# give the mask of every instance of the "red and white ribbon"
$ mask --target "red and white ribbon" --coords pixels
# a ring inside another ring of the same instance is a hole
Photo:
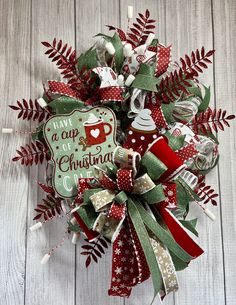
[[[69,85],[63,82],[55,81],[48,81],[48,84],[50,92],[54,94],[58,94],[64,96],[66,96],[74,98],[78,98],[78,95],[77,91],[73,90]]]
[[[167,71],[168,68],[171,61],[171,46],[167,47],[163,46],[158,46],[157,49],[157,56],[156,67],[155,76],[158,77],[160,76]]]

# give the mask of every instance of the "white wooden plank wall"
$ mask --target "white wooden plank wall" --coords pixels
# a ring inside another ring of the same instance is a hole
[[[16,116],[7,108],[7,104],[13,104],[18,99],[38,98],[42,92],[41,82],[50,79],[61,79],[56,69],[43,54],[44,50],[40,42],[44,40],[49,41],[56,37],[74,46],[79,53],[93,44],[92,36],[100,32],[108,32],[103,25],[110,24],[126,28],[126,5],[133,5],[135,13],[142,12],[147,8],[151,11],[153,18],[158,20],[157,33],[161,42],[173,46],[173,60],[203,45],[208,49],[216,49],[214,63],[200,79],[212,86],[212,106],[222,107],[232,113],[236,113],[236,67],[235,63],[236,53],[236,0],[147,0],[143,1],[121,0],[0,0],[0,82],[1,120],[0,127],[12,127],[23,132],[35,128],[24,122],[16,120]],[[32,222],[33,209],[42,196],[36,185],[36,180],[44,180],[45,170],[41,168],[24,169],[9,162],[16,148],[30,140],[28,136],[0,135],[0,171],[0,192],[1,196],[0,211],[0,305],[93,305],[98,304],[109,305],[140,305],[149,304],[152,298],[152,286],[150,281],[134,289],[131,297],[127,299],[107,297],[107,290],[110,281],[111,251],[97,264],[93,264],[87,271],[84,266],[84,258],[80,256],[80,246],[74,247],[69,240],[52,258],[47,266],[41,266],[39,262],[42,256],[53,246],[59,242],[63,234],[63,220],[56,220],[44,226],[42,230],[32,234],[28,229]],[[236,251],[236,209],[234,204],[236,200],[236,175],[235,148],[236,126],[233,122],[234,127],[219,134],[221,158],[219,166],[210,174],[208,181],[220,195],[219,208],[211,208],[218,217],[212,224],[195,205],[192,214],[199,216],[200,243],[207,253],[192,263],[190,267],[179,274],[180,290],[165,299],[164,304],[173,305],[234,305],[236,297],[236,265],[235,261]],[[160,304],[157,299],[154,304]]]

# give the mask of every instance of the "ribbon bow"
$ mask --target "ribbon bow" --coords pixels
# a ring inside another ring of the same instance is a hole
[[[176,180],[185,167],[175,152],[171,150],[163,137],[159,137],[142,157],[136,152],[119,147],[113,152],[113,160],[114,166],[110,167],[105,170],[95,167],[95,179],[87,181],[82,191],[83,197],[83,203],[74,211],[74,215],[90,241],[99,234],[111,239],[113,243],[112,280],[109,294],[119,296],[129,296],[133,286],[145,280],[151,275],[153,280],[154,294],[159,293],[161,297],[178,288],[176,270],[183,264],[188,264],[190,260],[202,254],[203,250],[195,243],[181,224],[168,209],[176,206]],[[166,157],[163,151],[171,155]]]

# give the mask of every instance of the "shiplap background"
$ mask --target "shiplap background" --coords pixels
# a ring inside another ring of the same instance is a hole
[[[217,49],[213,65],[207,70],[201,79],[212,87],[212,105],[225,108],[231,113],[236,113],[236,41],[235,37],[236,25],[236,0],[148,0],[142,1],[102,0],[0,0],[0,99],[1,103],[0,120],[0,127],[12,127],[17,130],[28,131],[34,127],[26,123],[16,120],[16,114],[11,112],[7,106],[22,98],[38,98],[42,92],[42,81],[49,79],[60,79],[56,67],[43,55],[44,50],[40,42],[44,40],[51,41],[55,37],[59,38],[75,47],[79,53],[89,47],[93,42],[92,36],[101,31],[106,32],[104,25],[109,24],[126,28],[126,15],[127,5],[133,5],[135,13],[142,12],[147,8],[151,11],[152,17],[157,19],[157,36],[165,45],[173,44],[173,59],[177,59],[181,56],[204,45],[206,49]],[[97,264],[93,264],[87,271],[84,266],[84,257],[80,256],[80,246],[75,247],[68,239],[64,246],[54,255],[46,266],[41,266],[39,262],[42,256],[59,241],[63,232],[62,221],[58,220],[44,226],[42,230],[34,233],[29,232],[29,226],[33,224],[32,218],[34,206],[44,195],[37,189],[35,181],[44,179],[44,170],[36,167],[24,169],[9,162],[19,144],[30,142],[28,136],[1,135],[0,140],[1,145],[0,220],[0,305],[16,305],[109,305],[141,305],[149,304],[152,298],[152,286],[150,281],[135,288],[132,295],[129,299],[107,297],[107,289],[110,281],[111,251]],[[200,243],[205,250],[205,254],[197,260],[192,262],[189,268],[179,273],[180,291],[165,298],[164,303],[170,305],[233,305],[236,301],[236,242],[236,210],[235,206],[236,192],[235,131],[236,127],[234,122],[233,127],[219,134],[221,156],[219,165],[209,176],[208,181],[220,195],[218,208],[212,208],[218,219],[213,223],[207,219],[197,207],[193,207],[193,215],[199,216]],[[154,303],[159,304],[158,298]]]

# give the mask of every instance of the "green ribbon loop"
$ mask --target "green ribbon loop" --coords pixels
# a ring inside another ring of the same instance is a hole
[[[179,258],[184,262],[188,262],[194,258],[191,256],[177,244],[172,235],[157,223],[152,217],[144,208],[141,203],[137,201],[136,206],[140,214],[142,220],[150,231],[171,251]]]
[[[125,203],[128,199],[128,198],[125,192],[123,191],[120,192],[115,196],[114,201],[116,201],[116,202],[121,204]]]
[[[142,194],[142,198],[149,204],[155,204],[164,201],[166,198],[164,194],[163,188],[161,184],[160,184],[158,185],[157,185],[152,189],[146,193]]]
[[[83,201],[86,205],[87,204],[91,203],[90,198],[93,195],[103,190],[102,188],[99,188],[95,189],[89,189],[84,191],[83,196]]]
[[[99,213],[95,212],[94,208],[93,208],[91,203],[87,203],[89,204],[84,204],[80,206],[78,210],[76,211],[80,216],[85,224],[89,229],[92,229],[95,221],[97,218]]]
[[[137,234],[143,250],[146,259],[149,267],[152,278],[154,290],[154,296],[153,301],[160,290],[161,290],[162,286],[162,279],[161,275],[152,245],[151,244],[150,239],[148,233],[138,209],[137,208],[137,204],[132,201],[132,199],[128,198],[128,212]]]
[[[141,161],[141,165],[145,167],[147,171],[148,174],[153,181],[158,180],[161,176],[167,169],[166,165],[159,160],[153,153],[149,152],[148,152],[142,157]]]

